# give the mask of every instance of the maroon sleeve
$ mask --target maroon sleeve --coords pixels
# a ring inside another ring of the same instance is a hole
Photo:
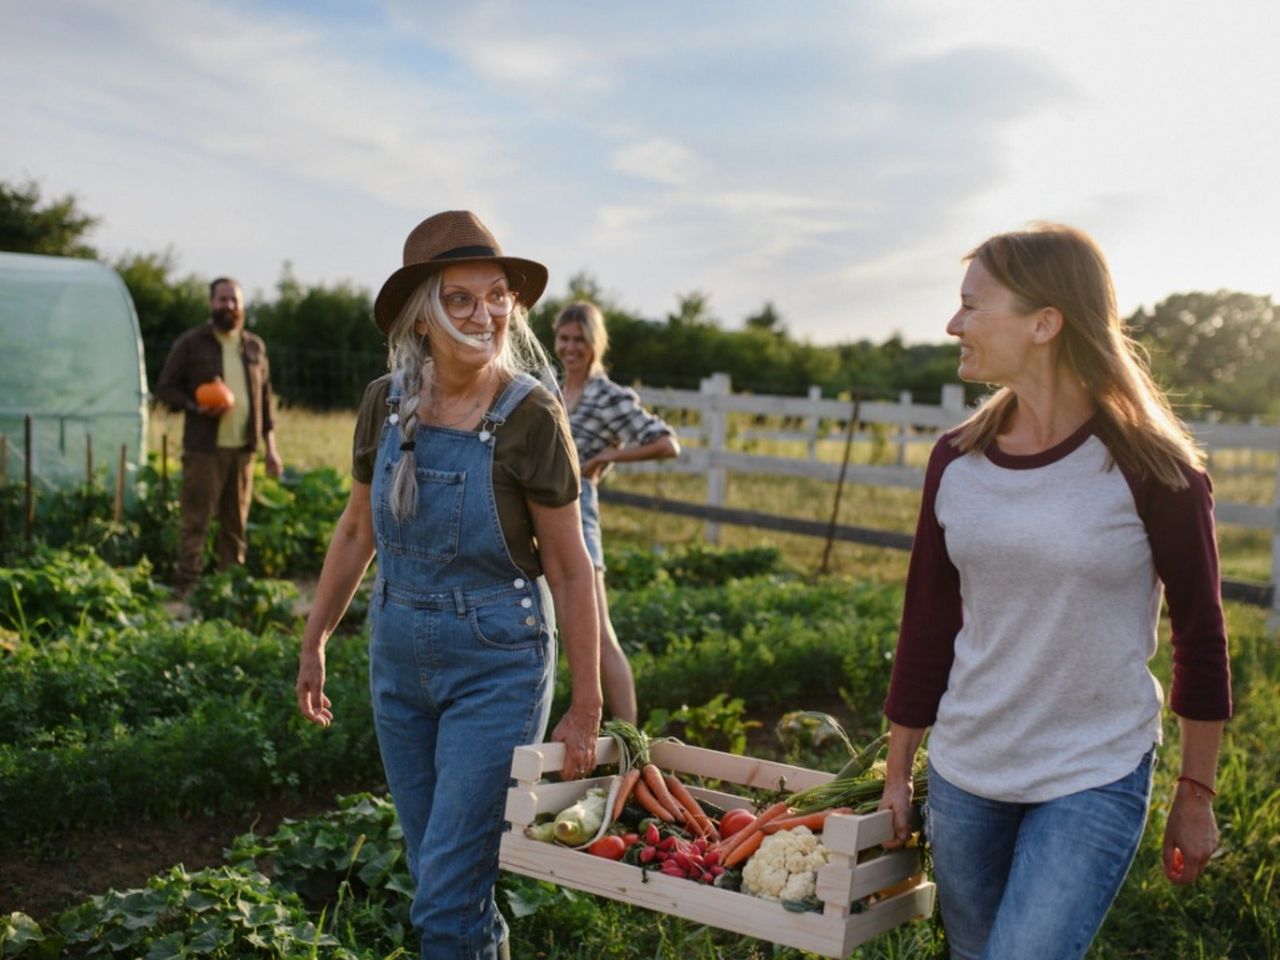
[[[1127,476],[1149,541],[1156,571],[1163,584],[1172,628],[1173,666],[1170,706],[1177,715],[1194,720],[1225,720],[1232,715],[1229,658],[1220,589],[1219,561],[1213,510],[1212,484],[1206,473],[1185,466],[1188,488],[1176,491],[1152,479]]]
[[[900,630],[885,713],[892,722],[917,729],[933,725],[938,705],[947,686],[954,655],[954,640],[962,624],[962,605],[958,572],[948,554],[943,529],[936,518],[935,503],[945,468],[961,455],[950,444],[950,433],[941,437],[932,451],[926,473],[919,516],[911,554]]]

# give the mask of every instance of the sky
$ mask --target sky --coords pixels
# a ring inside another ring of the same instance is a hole
[[[807,0],[645,0],[470,0],[466,3],[312,0],[0,0],[0,181],[37,181],[45,198],[71,193],[103,222],[88,238],[106,257],[171,250],[180,274],[239,276],[249,294],[272,296],[286,261],[302,284],[350,283],[374,293],[401,262],[403,239],[417,222],[441,209],[474,209],[509,253],[545,262],[557,297],[576,273],[589,273],[614,305],[659,320],[691,292],[706,294],[711,313],[730,329],[771,302],[792,334],[819,344],[899,335],[910,342],[940,342],[957,303],[965,253],[988,236],[1042,219],[1069,223],[1093,233],[1109,256],[1123,314],[1181,291],[1226,289],[1280,296],[1280,19],[1271,0],[991,0]]]

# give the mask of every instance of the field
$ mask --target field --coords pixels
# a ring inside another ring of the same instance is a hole
[[[291,688],[301,606],[340,501],[352,418],[283,412],[279,440],[286,463],[311,471],[278,484],[262,481],[253,534],[255,577],[212,577],[195,599],[196,619],[174,622],[155,566],[134,556],[150,532],[146,523],[113,532],[85,523],[99,556],[54,549],[0,572],[0,805],[7,811],[0,853],[0,956],[42,957],[60,939],[64,956],[81,957],[97,941],[100,956],[387,957],[415,953],[407,926],[404,865],[372,740],[360,603],[330,648],[331,691],[341,721],[327,732],[306,727],[295,714]],[[877,734],[900,605],[906,554],[836,543],[828,577],[816,577],[823,543],[725,527],[720,550],[706,550],[697,522],[605,507],[615,625],[631,654],[647,728],[692,743],[834,770],[842,752],[828,742],[779,740],[774,723],[785,711],[808,707],[833,713],[858,742]],[[1280,754],[1280,645],[1265,636],[1262,610],[1229,605],[1236,712],[1224,745],[1218,813],[1223,845],[1204,881],[1184,892],[1160,875],[1160,832],[1177,769],[1175,723],[1158,768],[1152,822],[1126,886],[1090,958],[1270,958],[1280,953]],[[515,957],[800,959],[796,952],[507,875],[499,899],[512,924]],[[759,509],[827,519],[832,492],[823,485],[734,477],[730,500]],[[845,493],[842,522],[909,531],[914,523],[915,494],[858,487]],[[858,958],[942,958],[947,952],[936,921],[909,925],[858,950]],[[661,472],[616,479],[618,487],[697,500],[698,480]],[[1260,568],[1255,544],[1230,548],[1240,573]],[[1170,666],[1164,643],[1153,667],[1167,688]],[[152,428],[178,436],[174,423],[158,418]]]

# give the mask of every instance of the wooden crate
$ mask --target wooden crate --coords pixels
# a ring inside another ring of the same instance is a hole
[[[609,777],[561,782],[540,782],[545,773],[558,773],[563,763],[563,745],[544,743],[515,749],[511,774],[517,782],[508,792],[506,816],[513,828],[502,836],[499,865],[506,870],[750,936],[832,957],[847,957],[856,946],[909,920],[928,917],[933,909],[934,885],[924,879],[917,849],[887,851],[872,859],[858,857],[892,836],[891,816],[887,811],[868,815],[831,815],[821,836],[831,860],[817,872],[816,896],[824,902],[823,912],[792,913],[779,903],[690,881],[527,838],[522,831],[541,814],[558,812],[582,797],[591,786],[609,787]],[[832,774],[673,743],[655,743],[651,750],[653,762],[664,769],[753,788],[799,790],[831,780]],[[691,792],[725,808],[749,805],[742,797],[690,785]],[[616,744],[603,737],[597,743],[597,764],[617,763]],[[905,889],[867,905],[861,901],[873,893],[905,883]]]

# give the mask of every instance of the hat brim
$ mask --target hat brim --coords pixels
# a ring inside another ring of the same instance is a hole
[[[524,307],[531,308],[545,291],[548,279],[548,271],[542,264],[521,258],[504,256],[481,256],[470,258],[432,260],[407,265],[394,272],[386,281],[377,295],[374,306],[374,323],[383,334],[389,333],[405,303],[417,287],[431,275],[448,267],[464,264],[484,262],[498,264],[506,274],[509,287]]]

